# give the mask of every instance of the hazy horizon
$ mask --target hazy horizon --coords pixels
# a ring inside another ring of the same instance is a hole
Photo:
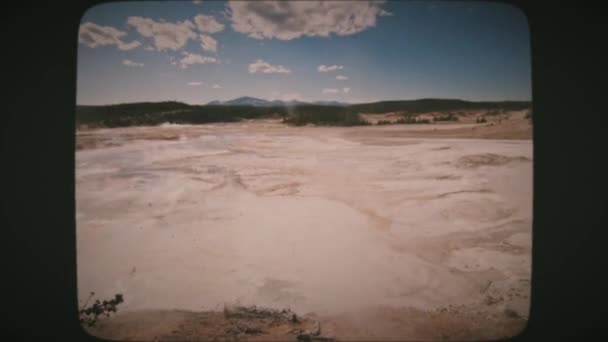
[[[531,101],[531,74],[529,32],[524,13],[510,5],[487,2],[420,2],[392,1],[320,2],[302,1],[277,3],[260,1],[239,2],[230,1],[137,2],[107,3],[92,7],[82,17],[79,35],[77,97],[77,105],[105,105],[122,103],[176,101],[194,105],[203,105],[213,101],[226,101],[245,96],[268,100],[316,102],[321,101],[336,101],[350,104],[432,98],[472,101]]]
[[[465,100],[457,98],[414,98],[410,99],[390,99],[377,101],[363,102],[351,102],[351,103],[333,100],[300,101],[312,104],[319,102],[333,102],[346,103],[349,105],[364,104],[368,103],[383,102],[410,101],[425,100],[444,100],[455,101],[478,102],[488,102],[492,103],[507,102],[533,102],[530,100],[521,100],[517,99],[513,100],[509,99],[493,100],[485,100],[481,101],[477,100]],[[97,104],[79,103],[75,104],[78,106],[107,106],[127,104],[138,103],[150,103],[173,102],[183,103],[187,105],[197,106],[198,105],[205,105],[216,100],[214,100],[204,103],[192,103],[171,99],[163,99],[155,101],[137,101],[121,102]],[[268,101],[282,101],[286,102],[295,101],[299,101],[301,100],[288,100],[270,99],[266,99],[244,95],[226,100],[228,101],[244,97],[250,97]],[[219,102],[225,102],[224,100]]]

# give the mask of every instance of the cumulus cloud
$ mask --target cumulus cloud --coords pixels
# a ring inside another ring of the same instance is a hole
[[[338,80],[348,80],[348,77],[343,75],[337,75],[336,78]]]
[[[126,32],[118,30],[116,28],[109,26],[100,26],[91,22],[88,22],[81,25],[79,31],[79,42],[89,47],[94,48],[98,46],[115,45],[121,50],[130,50],[136,48],[142,44],[138,40],[134,40],[128,43],[124,42],[121,38],[127,34]]]
[[[347,87],[345,87],[344,89],[343,87],[343,92],[346,93],[350,93],[351,88]]]
[[[195,54],[187,52],[183,52],[182,55],[184,56],[180,59],[179,64],[180,62],[180,67],[185,69],[186,68],[191,65],[196,64],[201,64],[216,63],[217,59],[213,57],[198,55],[200,54]]]
[[[215,33],[223,31],[225,27],[222,23],[218,22],[213,16],[203,15],[201,14],[194,17],[194,20],[199,31],[206,33]]]
[[[340,92],[340,90],[335,88],[326,88],[321,91],[325,94],[336,94]]]
[[[129,43],[118,44],[118,48],[121,50],[131,50],[140,46],[141,44],[140,42],[135,40]]]
[[[197,35],[193,32],[194,24],[189,20],[173,22],[160,21],[156,21],[152,19],[136,16],[128,17],[127,24],[133,27],[143,36],[148,38],[152,38],[155,46],[159,51],[168,49],[175,50],[179,49],[185,46],[189,39],[196,39]]]
[[[249,73],[253,74],[258,73],[263,73],[267,74],[278,73],[287,74],[291,73],[291,70],[287,68],[282,65],[272,65],[260,59],[255,62],[250,64],[248,68]]]
[[[329,66],[325,65],[321,65],[318,67],[318,71],[321,72],[328,72],[338,70],[342,70],[344,67],[341,65],[333,65]]]
[[[228,16],[231,21],[232,29],[256,39],[270,39],[289,40],[305,36],[316,36],[327,37],[333,34],[341,36],[354,34],[376,25],[377,17],[389,13],[380,8],[384,1],[371,1],[228,1]]]
[[[142,63],[137,63],[127,59],[126,59],[122,61],[122,64],[126,66],[135,67],[142,67],[145,65]]]
[[[192,86],[199,86],[203,84],[203,82],[188,82],[187,85]]]
[[[215,89],[220,89],[223,87],[217,84],[213,84],[212,88]]]
[[[211,36],[202,34],[203,35],[200,35],[201,42],[201,46],[203,50],[208,51],[217,52],[217,48],[218,42],[212,37]]]

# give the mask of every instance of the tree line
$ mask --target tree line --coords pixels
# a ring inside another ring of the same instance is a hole
[[[131,103],[97,106],[77,106],[75,119],[77,126],[85,125],[93,127],[115,127],[157,125],[165,122],[183,124],[200,124],[216,122],[233,122],[245,119],[274,118],[282,118],[284,123],[296,125],[304,125],[309,124],[342,126],[369,125],[367,121],[361,118],[360,113],[374,113],[401,112],[405,114],[439,111],[439,112],[482,109],[491,110],[517,110],[530,108],[530,103],[510,101],[500,102],[471,102],[459,100],[433,99],[424,99],[420,100],[396,101],[387,101],[346,106],[339,106],[308,104],[300,104],[293,106],[279,106],[265,107],[221,105],[190,105],[176,101]],[[453,114],[448,114],[447,120],[454,119]]]

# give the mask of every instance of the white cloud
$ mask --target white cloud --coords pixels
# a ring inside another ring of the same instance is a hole
[[[316,36],[327,37],[333,34],[341,36],[355,34],[375,25],[378,16],[388,14],[381,7],[384,1],[372,1],[228,1],[228,16],[231,21],[234,30],[256,39],[273,38],[284,40],[289,40],[305,36]]]
[[[185,69],[186,68],[191,65],[196,64],[201,64],[216,63],[217,59],[213,57],[198,55],[200,54],[195,54],[187,52],[182,52],[183,56],[179,62],[180,63],[180,67]]]
[[[203,82],[188,82],[187,85],[192,86],[199,86],[203,84]]]
[[[206,33],[215,33],[223,31],[225,27],[222,23],[218,22],[213,16],[203,15],[201,14],[194,17],[195,22],[199,31]]]
[[[218,42],[212,37],[211,36],[202,34],[203,35],[200,35],[201,42],[201,46],[203,50],[208,51],[217,52],[217,48]]]
[[[343,75],[337,75],[336,78],[338,80],[348,80],[348,77]]]
[[[193,32],[194,25],[189,19],[182,22],[178,21],[176,22],[156,21],[152,19],[136,16],[128,17],[127,24],[136,28],[136,29],[143,37],[152,38],[155,46],[159,51],[168,49],[175,50],[179,49],[185,46],[189,39],[196,39],[197,35]]]
[[[321,72],[328,72],[338,70],[342,70],[344,67],[341,65],[334,65],[328,66],[324,65],[320,65],[318,68],[318,71]]]
[[[143,67],[144,65],[143,63],[139,63],[131,61],[131,60],[126,59],[122,61],[122,64],[126,66],[135,67]]]
[[[287,74],[291,73],[291,70],[287,68],[282,65],[272,65],[260,59],[255,62],[250,64],[248,68],[249,73],[253,74],[258,73],[263,73],[267,74],[272,73],[280,73]]]
[[[116,28],[109,26],[100,26],[90,22],[81,25],[79,31],[79,42],[89,47],[94,48],[98,46],[115,45],[121,50],[130,50],[136,48],[142,44],[138,41],[134,40],[128,43],[124,42],[121,38],[127,34],[126,32],[118,30]]]
[[[346,87],[344,89],[343,87],[343,92],[346,93],[350,93],[351,89],[352,88]]]
[[[393,16],[394,14],[383,9],[382,9],[379,14],[381,16]]]
[[[118,48],[121,50],[131,50],[140,46],[141,44],[140,42],[135,40],[129,43],[118,44]]]
[[[212,88],[215,89],[220,89],[223,87],[217,84],[213,84]]]
[[[340,90],[335,88],[326,88],[321,91],[325,94],[336,94],[340,92]]]
[[[192,3],[198,5],[203,3],[203,1],[201,0],[195,0],[191,1],[194,2]]]
[[[154,50],[154,47],[149,45],[143,48],[145,49],[143,50],[152,51]]]

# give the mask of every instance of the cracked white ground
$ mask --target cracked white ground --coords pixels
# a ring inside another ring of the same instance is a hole
[[[532,213],[532,140],[511,140],[412,138],[368,139],[351,133],[371,127],[340,128],[288,127],[270,120],[216,125],[164,125],[160,127],[105,129],[87,132],[90,138],[103,137],[109,146],[76,151],[77,256],[79,301],[84,301],[92,290],[102,300],[121,292],[125,299],[121,311],[148,309],[220,310],[225,302],[291,309],[302,314],[335,315],[377,307],[412,308],[430,310],[450,304],[477,305],[481,310],[514,310],[522,318],[528,317],[531,265]]]

